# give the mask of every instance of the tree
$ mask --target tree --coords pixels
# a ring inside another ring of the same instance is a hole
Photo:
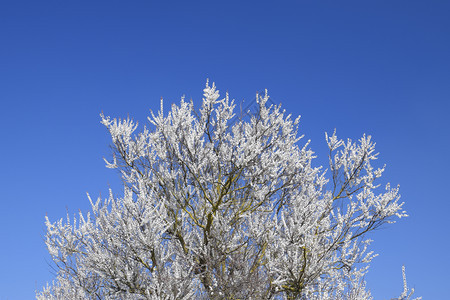
[[[101,122],[109,129],[113,144],[111,161],[105,160],[108,168],[119,170],[124,182],[124,197],[115,197],[111,191],[108,199],[91,201],[92,213],[70,220],[53,223],[46,217],[46,243],[57,270],[57,280],[37,295],[41,299],[371,299],[370,292],[366,290],[363,277],[374,254],[367,249],[371,241],[366,237],[369,232],[406,214],[402,209],[398,187],[388,185],[383,189],[374,182],[383,175],[384,167],[375,169],[371,163],[378,158],[371,137],[365,135],[356,143],[338,139],[335,133],[325,136],[329,151],[329,171],[312,166],[314,155],[307,142],[299,146],[302,137],[297,136],[299,118],[293,119],[277,106],[267,104],[269,95],[257,96],[258,113],[235,120],[234,103],[227,95],[221,100],[217,89],[207,83],[201,108],[196,111],[192,102],[181,101],[179,106],[174,105],[166,117],[163,113],[162,102],[160,113],[149,116],[150,126],[135,134],[138,124],[129,119],[119,120],[101,115]],[[400,299],[410,298],[406,288]]]

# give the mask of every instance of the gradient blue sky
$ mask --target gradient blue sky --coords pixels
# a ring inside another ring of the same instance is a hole
[[[1,200],[0,237],[0,299],[33,299],[34,291],[52,279],[49,256],[44,245],[44,217],[46,213],[52,220],[89,208],[86,192],[94,196],[106,193],[109,185],[119,194],[121,189],[115,172],[105,168],[102,157],[108,156],[110,140],[106,130],[99,122],[99,112],[118,117],[131,116],[144,122],[149,109],[158,110],[160,96],[165,97],[167,107],[184,95],[199,103],[206,78],[214,80],[221,91],[229,91],[232,99],[251,101],[257,91],[267,88],[274,102],[281,102],[286,110],[295,115],[302,115],[301,130],[319,156],[318,163],[326,157],[324,132],[337,128],[338,137],[357,139],[364,133],[371,134],[377,143],[381,164],[387,163],[385,178],[393,184],[399,184],[410,217],[376,232],[372,249],[381,254],[373,262],[367,280],[375,299],[389,299],[402,291],[401,265],[406,265],[409,284],[425,299],[447,299],[450,262],[449,222],[450,122],[450,1],[440,1],[339,1],[24,1],[2,0],[0,4],[0,56],[1,146],[2,170],[0,174]]]

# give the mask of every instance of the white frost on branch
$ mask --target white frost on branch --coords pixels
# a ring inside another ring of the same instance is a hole
[[[363,279],[375,254],[368,250],[371,241],[367,236],[369,232],[406,214],[402,209],[398,187],[381,189],[375,181],[383,175],[384,167],[375,169],[372,165],[378,155],[371,137],[365,135],[357,142],[339,140],[335,133],[325,136],[329,151],[329,173],[312,166],[314,153],[298,134],[299,118],[292,120],[279,105],[267,105],[269,95],[257,95],[258,113],[234,122],[234,101],[227,95],[222,100],[215,85],[207,82],[201,108],[195,112],[193,103],[183,99],[164,116],[162,111],[149,117],[150,124],[136,134],[138,124],[129,119],[119,120],[101,115],[101,121],[111,133],[113,146],[112,161],[106,161],[107,167],[119,170],[124,182],[124,197],[115,197],[111,191],[107,199],[91,200],[92,212],[85,216],[81,213],[71,221],[51,223],[46,217],[47,234],[46,243],[57,270],[56,280],[37,295],[38,299],[352,299],[357,300],[372,299]],[[406,287],[400,299],[410,299]]]

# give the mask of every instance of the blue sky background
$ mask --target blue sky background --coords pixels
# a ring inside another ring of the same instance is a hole
[[[0,236],[0,299],[32,299],[35,291],[53,278],[43,238],[45,234],[44,217],[46,212],[52,221],[81,210],[89,210],[86,192],[94,196],[105,194],[109,185],[120,195],[121,190],[116,173],[104,167],[103,156],[108,157],[110,140],[107,131],[99,122],[99,112],[118,117],[131,116],[144,123],[149,109],[157,110],[162,95],[167,107],[184,95],[199,103],[206,78],[213,80],[221,91],[229,91],[232,99],[251,101],[257,91],[267,88],[274,102],[281,102],[286,110],[294,115],[302,115],[300,131],[309,139],[322,162],[326,154],[324,132],[336,128],[339,137],[357,139],[364,133],[371,134],[377,143],[381,164],[388,164],[384,179],[399,185],[410,217],[376,232],[372,249],[381,254],[373,262],[366,281],[376,299],[389,299],[400,294],[402,289],[401,265],[406,265],[409,284],[425,299],[444,299],[448,297],[449,234],[450,106],[450,2],[443,1],[252,1],[24,1],[2,0],[0,4],[0,73],[1,133],[0,152],[2,170],[0,174],[1,201]]]

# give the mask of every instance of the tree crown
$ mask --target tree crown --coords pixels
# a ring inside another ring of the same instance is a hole
[[[402,209],[398,187],[392,188],[389,184],[383,189],[374,182],[383,175],[384,167],[375,169],[371,163],[378,158],[371,137],[365,135],[357,142],[339,140],[335,133],[325,136],[329,151],[329,172],[312,166],[314,155],[307,141],[300,146],[301,139],[298,135],[299,118],[293,119],[278,105],[268,105],[269,95],[257,95],[258,113],[247,117],[235,118],[235,105],[228,95],[221,99],[215,85],[207,82],[201,108],[196,111],[192,102],[183,100],[165,116],[161,105],[160,112],[149,117],[150,126],[135,135],[138,125],[130,119],[120,120],[101,115],[101,121],[110,132],[113,144],[113,159],[106,161],[106,167],[119,170],[124,183],[124,196],[117,199],[111,192],[108,199],[92,201],[92,214],[81,215],[73,221],[52,223],[46,219],[48,230],[46,244],[58,270],[57,281],[37,296],[43,299],[62,298],[69,295],[80,298],[123,299],[371,299],[362,278],[375,254],[367,250],[370,243],[367,233],[406,214]]]

